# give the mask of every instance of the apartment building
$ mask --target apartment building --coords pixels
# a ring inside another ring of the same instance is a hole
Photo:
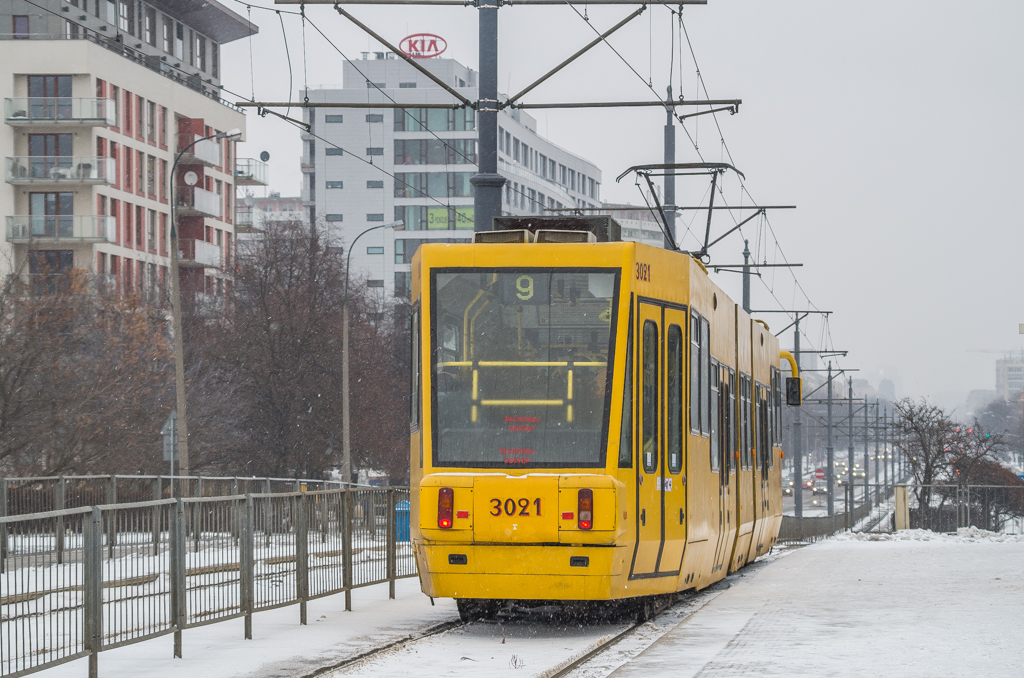
[[[34,282],[37,276],[82,272],[123,291],[153,293],[167,280],[172,194],[178,229],[183,290],[216,295],[232,262],[235,238],[235,186],[266,184],[266,166],[255,160],[236,160],[235,143],[242,138],[202,138],[245,129],[244,113],[220,98],[220,46],[257,31],[245,19],[214,0],[32,0],[10,0],[0,7],[0,96],[4,103],[0,150],[5,163],[5,180],[0,187],[0,213],[5,221],[5,235],[0,247],[0,273],[17,275]],[[174,178],[170,173],[180,152]]]
[[[415,104],[452,104],[453,96],[404,61],[385,53],[365,53],[362,59],[343,62],[343,84],[304,91],[311,103],[409,103],[409,108],[306,108],[306,121],[312,125],[311,134],[303,134],[303,195],[309,219],[325,224],[331,237],[345,247],[368,228],[401,219],[405,230],[378,229],[361,237],[352,253],[352,274],[366,279],[368,287],[382,289],[388,296],[408,294],[411,258],[423,242],[470,242],[474,225],[473,188],[469,180],[477,171],[477,134],[474,110],[419,107]],[[601,171],[592,163],[538,135],[536,120],[520,110],[504,109],[499,116],[499,173],[506,177],[502,212],[507,215],[542,214],[548,209],[600,206]],[[477,73],[452,59],[434,58],[419,61],[430,72],[474,101],[477,96]]]
[[[611,215],[621,226],[621,240],[637,242],[659,247],[664,247],[664,235],[662,229],[660,216],[646,206],[642,207],[631,205],[627,203],[602,203],[602,209],[593,213]]]

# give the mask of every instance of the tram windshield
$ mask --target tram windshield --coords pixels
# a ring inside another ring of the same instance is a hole
[[[611,330],[615,317],[619,273],[614,269],[528,269],[460,270],[454,272],[434,271],[432,297],[435,436],[435,465],[475,467],[598,466],[603,464],[610,384]]]

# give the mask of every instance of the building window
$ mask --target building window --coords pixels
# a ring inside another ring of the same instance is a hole
[[[403,83],[399,83],[399,88],[416,88],[417,84],[414,82],[401,82]]]
[[[325,115],[325,123],[343,123],[343,115]]]
[[[343,214],[327,214],[325,218],[327,222],[343,222]]]
[[[162,48],[165,53],[169,54],[173,54],[173,22],[168,16],[162,16]]]
[[[367,88],[374,89],[374,88],[379,89],[383,89],[386,87],[386,83],[373,83],[367,80]]]
[[[343,181],[326,181],[326,189],[343,189]]]
[[[196,66],[199,70],[204,72],[207,70],[206,61],[206,40],[203,36],[196,35],[195,39],[196,61]]]
[[[368,280],[366,284],[368,288],[384,288],[384,280]]]
[[[25,15],[15,15],[12,17],[13,27],[12,31],[14,39],[27,39],[30,37],[29,30],[29,16]]]
[[[513,138],[513,160],[519,163],[520,157],[520,140]]]
[[[383,123],[383,118],[384,118],[383,114],[367,114],[366,117],[366,123]]]
[[[385,183],[381,180],[369,180],[366,187],[369,189],[383,189]]]
[[[369,255],[384,255],[384,248],[380,246],[368,246],[366,249],[366,253]]]
[[[463,164],[476,164],[477,160],[476,149],[476,139],[452,139],[448,140],[434,139],[397,139],[395,143],[394,165],[414,165],[425,164],[440,165]]]
[[[366,220],[369,222],[384,222],[384,213],[370,213],[366,215]]]
[[[434,109],[413,108],[409,109],[395,109],[395,131],[471,131],[475,129],[475,112],[471,109]]]
[[[177,59],[182,60],[184,59],[185,50],[184,39],[184,33],[185,29],[183,25],[179,23],[175,23],[174,55]]]
[[[211,41],[210,45],[211,65],[211,74],[213,78],[219,78],[219,45],[215,42]]]
[[[328,156],[342,156],[344,152],[342,148],[326,148],[324,153]]]
[[[144,9],[144,36],[145,42],[151,46],[156,46],[157,39],[156,22],[156,11],[151,7],[146,6]]]
[[[157,159],[150,154],[147,158],[147,193],[152,199],[156,199],[157,195],[156,184],[156,163]]]
[[[118,7],[118,30],[134,35],[133,25],[134,21],[133,11],[135,3],[129,0],[119,0]]]
[[[384,156],[384,151],[383,147],[371,147],[366,149],[366,156]]]
[[[148,210],[147,232],[148,240],[148,249],[156,252],[157,246],[157,214],[155,210]]]

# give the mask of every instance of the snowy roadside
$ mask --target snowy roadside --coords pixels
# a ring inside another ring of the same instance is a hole
[[[243,639],[243,619],[237,619],[186,630],[183,634],[183,659],[172,658],[173,636],[169,635],[101,653],[99,657],[99,675],[103,678],[209,678],[301,676],[388,643],[419,634],[439,624],[459,620],[454,601],[437,599],[435,607],[421,591],[416,577],[396,581],[396,600],[388,600],[388,583],[353,590],[353,612],[344,611],[344,594],[337,594],[308,602],[308,626],[300,626],[298,605],[253,614],[253,640]],[[39,672],[40,678],[81,678],[88,675],[86,658]]]
[[[913,541],[922,542],[977,543],[979,542],[998,543],[1024,543],[1024,535],[998,533],[984,530],[973,526],[958,529],[956,533],[942,533],[919,529],[903,530],[892,533],[854,533],[846,532],[838,534],[830,539],[836,541],[864,541],[887,542]]]

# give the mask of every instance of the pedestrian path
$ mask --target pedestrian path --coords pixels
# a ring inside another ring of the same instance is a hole
[[[957,537],[912,531],[895,535],[855,535],[807,546],[739,580],[612,675],[618,678],[637,676],[848,676],[1024,676],[1024,645],[1020,630],[1024,600],[1024,539],[1008,539],[975,530]]]

